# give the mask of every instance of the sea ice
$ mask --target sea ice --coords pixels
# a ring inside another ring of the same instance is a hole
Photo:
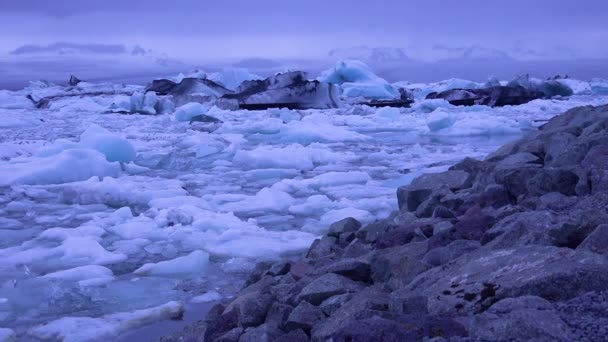
[[[343,95],[347,97],[361,97],[373,99],[389,99],[398,98],[400,94],[397,88],[391,85],[385,80],[376,75],[365,63],[355,60],[340,61],[331,69],[325,71],[318,77],[318,81],[341,85],[343,91]]]
[[[135,270],[133,273],[142,276],[181,276],[189,274],[203,274],[205,271],[209,262],[209,254],[199,250],[191,253],[185,256],[176,258],[171,260],[162,261],[157,263],[148,263]]]
[[[177,108],[174,114],[175,121],[190,121],[194,117],[198,115],[205,114],[209,111],[209,106],[205,105],[195,102],[191,102],[181,106]]]

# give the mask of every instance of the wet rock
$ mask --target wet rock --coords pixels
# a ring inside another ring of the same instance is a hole
[[[286,330],[290,330],[301,329],[306,332],[310,332],[313,326],[318,322],[325,319],[325,315],[320,308],[309,303],[305,301],[301,301],[298,305],[291,313],[284,326]]]
[[[345,277],[332,273],[328,273],[317,278],[305,287],[302,290],[298,296],[298,301],[306,301],[314,305],[318,305],[326,299],[333,296],[350,292],[357,292],[362,286],[358,283]]]

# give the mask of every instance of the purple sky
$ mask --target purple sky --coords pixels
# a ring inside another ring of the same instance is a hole
[[[439,51],[432,48],[437,45],[455,47],[476,45],[510,51],[588,57],[608,57],[608,1],[604,0],[514,0],[506,1],[470,0],[451,1],[439,0],[385,0],[373,1],[337,0],[277,1],[261,0],[217,1],[185,0],[0,0],[0,54],[5,54],[25,44],[51,44],[56,42],[141,45],[176,58],[206,60],[255,56],[267,57],[306,58],[325,56],[330,49],[362,45],[404,47],[410,56],[432,59]]]

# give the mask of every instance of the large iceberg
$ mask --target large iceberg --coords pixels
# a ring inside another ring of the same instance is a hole
[[[390,84],[385,80],[376,75],[365,63],[356,60],[340,61],[332,68],[323,72],[317,79],[322,82],[340,85],[343,91],[343,96],[348,97],[361,97],[369,99],[398,99],[401,95],[398,89]]]
[[[208,79],[209,79],[221,85],[230,90],[236,90],[244,81],[259,80],[264,79],[257,75],[250,73],[247,69],[241,68],[224,68],[220,70],[222,71],[212,73],[208,75]]]

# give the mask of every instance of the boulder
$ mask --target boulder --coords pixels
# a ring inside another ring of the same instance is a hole
[[[472,317],[468,328],[471,338],[486,341],[509,341],[513,340],[524,341],[574,341],[569,327],[561,318],[551,303],[544,299],[533,296],[523,296],[514,298],[506,298],[494,304],[487,310],[481,314]]]
[[[325,266],[319,268],[314,272],[317,274],[332,273],[340,275],[355,281],[367,282],[371,282],[370,275],[371,272],[369,263],[362,261],[354,259],[342,259],[340,260]]]
[[[586,237],[583,241],[577,248],[577,250],[585,250],[600,254],[608,257],[608,224],[602,224],[597,226],[593,232]]]
[[[74,75],[70,75],[70,77],[68,83],[71,86],[75,86],[79,84],[79,83],[83,81],[81,80],[75,76]]]
[[[413,180],[411,184],[397,189],[397,196],[400,210],[415,211],[421,203],[428,199],[432,193],[444,187],[452,191],[466,188],[471,186],[471,178],[468,172],[460,170],[451,170],[439,173],[425,174]]]
[[[284,326],[285,330],[290,331],[290,330],[301,329],[306,332],[310,332],[314,325],[318,322],[322,320],[326,317],[323,312],[320,308],[309,303],[305,301],[301,301],[291,313],[288,318]]]
[[[427,308],[430,314],[465,314],[483,311],[493,303],[503,298],[530,295],[538,296],[551,301],[566,300],[589,291],[604,289],[608,280],[608,261],[605,257],[587,252],[576,252],[570,249],[545,246],[521,246],[510,249],[492,250],[480,248],[457,259],[450,264],[434,268],[420,275],[409,284],[391,294],[391,308],[400,313],[404,301],[413,296],[424,296],[428,299]]]
[[[315,279],[309,284],[303,288],[297,298],[298,302],[302,301],[306,301],[314,305],[318,305],[326,299],[333,296],[350,292],[356,292],[362,288],[361,284],[342,276],[332,273],[327,273]]]
[[[351,217],[343,219],[332,224],[329,228],[327,235],[332,236],[337,238],[343,233],[350,233],[355,232],[361,227],[361,223],[357,220]]]

